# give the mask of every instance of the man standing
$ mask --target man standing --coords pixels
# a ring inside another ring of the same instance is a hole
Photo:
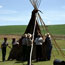
[[[46,47],[46,53],[47,57],[46,55],[48,61],[49,59],[50,61],[51,55],[52,47],[50,34],[48,33],[47,33],[45,41]]]
[[[42,45],[44,42],[44,41],[40,34],[39,33],[35,40],[36,50],[36,61],[41,61],[42,59]]]
[[[12,40],[12,47],[15,47],[16,45],[20,45],[19,44],[14,37]]]
[[[19,44],[16,40],[16,38],[12,38],[12,46],[11,51],[10,50],[9,56],[7,60],[11,60],[15,59],[16,55],[17,56],[15,52],[17,47],[18,47]],[[13,52],[12,50],[13,48],[14,50]],[[9,46],[8,45],[8,47],[9,47]],[[14,56],[14,57],[13,58],[13,56]]]
[[[27,34],[24,34],[22,40],[22,59],[23,61],[27,60]]]
[[[4,38],[4,41],[1,46],[2,50],[2,61],[5,61],[6,51],[6,47],[8,46],[7,39],[8,38]]]

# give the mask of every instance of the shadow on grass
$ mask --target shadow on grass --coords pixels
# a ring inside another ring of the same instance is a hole
[[[0,61],[0,62],[4,62],[2,61]]]
[[[49,62],[45,60],[40,60],[42,61],[32,61],[32,63],[44,62]]]
[[[17,61],[14,63],[23,63],[23,61]]]
[[[19,63],[17,64],[21,63],[23,65],[28,65],[24,63],[27,61],[17,61],[14,63]]]
[[[6,62],[7,60],[3,61],[0,61],[1,62]]]

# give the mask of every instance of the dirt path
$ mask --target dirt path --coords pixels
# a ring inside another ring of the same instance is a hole
[[[3,37],[7,37],[9,39],[15,38],[18,39],[23,35],[0,35],[0,39],[5,38]]]
[[[22,35],[0,35],[0,39],[6,37],[10,39],[13,38],[19,39]],[[57,39],[65,39],[65,35],[54,35],[54,38]]]

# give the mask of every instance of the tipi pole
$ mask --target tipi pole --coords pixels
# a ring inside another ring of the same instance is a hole
[[[49,32],[44,22],[40,16],[38,12],[38,16],[39,16],[42,27],[46,29],[45,30],[49,33]],[[57,47],[54,43],[54,46],[58,54],[59,54],[59,53],[56,47]],[[42,21],[43,21],[43,22],[42,23]],[[52,37],[52,34],[51,35]],[[54,40],[54,42],[55,42],[55,41]]]
[[[59,47],[52,34],[50,34],[52,37],[55,43],[55,44],[61,53],[64,58],[65,56],[65,55],[62,51],[60,47]],[[46,27],[44,22],[40,16],[38,12],[38,14],[40,19],[42,23],[43,23],[46,30],[48,33],[48,29]]]
[[[32,55],[33,49],[33,42],[31,45],[30,57],[30,61],[29,65],[33,64],[31,63],[32,59]],[[33,31],[33,38],[32,39],[34,40],[35,31],[36,25],[36,20],[35,18],[35,23]]]

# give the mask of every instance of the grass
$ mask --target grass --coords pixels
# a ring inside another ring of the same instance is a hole
[[[25,31],[27,26],[25,25],[14,25],[12,26],[0,26],[0,34],[23,34]],[[54,35],[65,35],[65,24],[63,25],[51,25],[47,26],[47,27],[49,31],[50,32]],[[43,28],[42,30],[42,27],[40,27],[43,34],[46,32]]]
[[[53,49],[55,48],[53,44],[53,47],[51,59],[50,61],[46,61],[38,62],[31,62],[35,65],[53,65],[54,58],[55,59],[65,60],[65,59],[61,54],[59,51],[59,55],[56,50]],[[22,62],[14,60],[12,61],[8,61],[2,62],[2,54],[0,50],[0,65],[23,65],[24,63],[24,65],[28,63],[26,62],[22,63]],[[65,49],[65,40],[56,40],[58,44],[60,47]],[[6,60],[8,57],[10,52],[10,48],[7,47],[7,49]],[[8,42],[11,47],[11,39],[8,39]],[[4,39],[0,39],[0,46],[1,44],[3,40]],[[64,53],[65,55],[65,51],[63,51]],[[53,43],[53,42],[52,41],[52,43]]]
[[[0,26],[0,34],[23,34],[26,28],[26,26],[24,25],[18,25],[20,26],[16,25],[14,26]]]
[[[7,34],[10,35],[10,34],[14,34],[14,35],[22,35],[24,32],[26,28],[26,26],[25,25],[19,25],[19,26],[17,25],[16,26],[0,26],[0,36],[1,34],[6,35]],[[65,60],[65,57],[62,56],[61,53],[59,52],[59,54],[58,53],[57,50],[55,48],[54,44],[53,44],[52,56],[51,56],[51,60],[50,61],[42,61],[42,62],[37,62],[37,63],[33,62],[34,65],[53,65],[53,61],[54,61],[54,59],[60,59],[60,60]],[[53,35],[65,35],[65,29],[64,28],[65,28],[65,24],[64,25],[49,25],[49,26],[47,26],[49,30]],[[2,53],[0,49],[0,65],[23,65],[23,64],[27,64],[27,62],[24,62],[24,63],[20,62],[20,61],[13,60],[13,61],[5,61],[5,62],[2,62]],[[65,49],[65,40],[56,40],[57,43],[58,43],[59,46],[60,46],[60,48]],[[7,54],[6,54],[6,59],[8,58],[11,49],[8,48],[7,46]],[[2,38],[0,38],[0,47],[2,42],[3,42],[3,39]],[[8,42],[11,47],[11,39],[8,39]],[[42,33],[46,33],[46,31],[45,31],[41,28]],[[64,52],[65,55],[65,50],[62,51]],[[52,41],[52,43],[55,43]],[[54,49],[55,49],[55,50]]]
[[[65,25],[52,25],[48,26],[49,31],[54,34],[57,35],[65,35],[65,28],[64,30],[65,26]]]

